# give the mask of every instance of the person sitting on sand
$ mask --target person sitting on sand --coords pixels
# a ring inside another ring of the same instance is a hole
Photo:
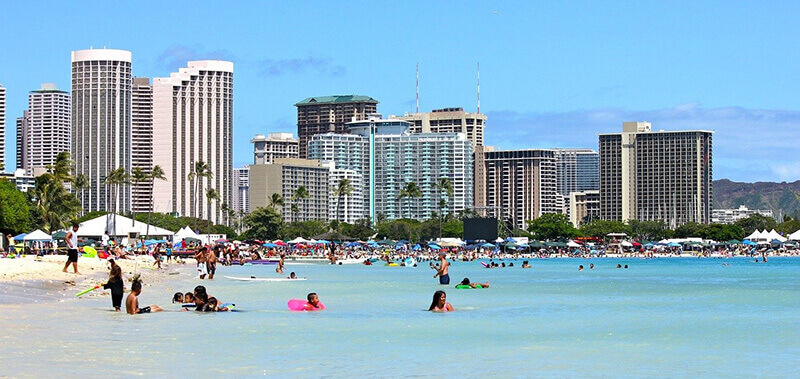
[[[152,305],[143,308],[139,308],[138,296],[141,294],[142,286],[141,282],[138,278],[133,281],[131,288],[131,291],[128,296],[126,300],[126,309],[127,313],[132,315],[136,314],[140,314],[154,312],[159,312],[163,310],[156,305]]]
[[[434,293],[432,302],[429,308],[429,311],[436,312],[450,312],[454,310],[451,304],[446,301],[446,295],[445,291],[438,290]]]
[[[459,284],[459,286],[469,286],[472,288],[487,288],[489,287],[489,283],[488,281],[484,283],[474,283],[470,282],[469,278],[464,278]]]

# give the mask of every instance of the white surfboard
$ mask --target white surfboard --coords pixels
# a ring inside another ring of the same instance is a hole
[[[295,279],[285,278],[281,278],[249,277],[239,277],[225,276],[225,278],[233,280],[242,281],[265,281],[270,282],[293,281],[303,281],[308,279],[304,277],[298,277]]]

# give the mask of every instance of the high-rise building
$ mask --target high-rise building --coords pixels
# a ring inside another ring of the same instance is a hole
[[[273,164],[254,165],[250,166],[250,193],[249,206],[252,210],[269,207],[272,194],[280,194],[284,200],[284,205],[279,209],[283,216],[283,220],[287,222],[318,220],[327,220],[329,215],[328,202],[330,197],[329,180],[329,167],[321,165],[319,161],[303,159],[277,158]],[[304,199],[294,199],[295,191],[300,187],[305,187],[309,196]],[[292,211],[293,206],[296,206],[296,212]]]
[[[21,118],[17,120],[18,127],[17,134],[18,138],[17,167],[24,169],[27,175],[33,175],[36,169],[43,170],[54,163],[58,153],[71,151],[71,108],[70,95],[65,91],[60,90],[52,83],[41,84],[41,89],[30,92],[28,98],[28,109]]]
[[[322,165],[329,165],[330,169],[329,178],[330,195],[329,202],[329,214],[328,219],[349,223],[353,223],[366,217],[363,199],[364,199],[363,176],[354,170],[349,170],[336,168],[334,162],[330,162]],[[340,185],[346,179],[349,184],[349,192],[338,193]]]
[[[247,214],[250,212],[249,205],[249,165],[241,168],[234,168],[233,173],[234,187],[233,196],[232,194],[233,199],[231,207],[237,214]]]
[[[600,197],[599,190],[589,190],[585,191],[574,191],[569,193],[569,208],[570,206],[569,217],[571,222],[576,228],[590,221],[600,218]]]
[[[712,132],[700,130],[670,131],[652,131],[650,122],[624,122],[622,133],[599,134],[600,158],[600,187],[601,219],[606,220],[641,220],[664,220],[672,229],[688,222],[709,223],[711,218],[712,192]]]
[[[156,181],[154,187],[155,209],[162,212],[177,212],[183,216],[196,217],[218,223],[224,222],[221,204],[231,204],[233,185],[233,62],[218,60],[188,61],[188,67],[179,69],[178,73],[172,73],[169,78],[155,78],[153,84],[153,132],[155,137],[153,144],[153,164],[158,165],[164,170],[167,180]],[[202,177],[191,182],[187,178],[198,162],[207,164],[212,177]],[[217,191],[219,200],[207,197],[210,188]]]
[[[256,135],[251,141],[254,148],[254,164],[272,164],[276,158],[299,158],[299,141],[295,139],[291,133],[269,133],[266,137],[263,135]]]
[[[25,110],[22,117],[18,117],[16,121],[16,163],[17,169],[23,169],[23,172],[27,164],[27,151],[26,153],[28,126],[29,124],[28,110]]]
[[[0,83],[0,172],[2,172],[6,169],[5,164],[5,153],[6,149],[5,140],[6,113],[6,88]]]
[[[737,208],[729,209],[713,209],[712,212],[711,223],[732,224],[739,220],[749,217],[756,214],[771,218],[774,218],[773,210],[767,209],[750,209],[744,205],[742,205]]]
[[[153,164],[153,88],[148,77],[133,78],[132,99],[132,114],[131,163],[132,169],[139,169],[148,175],[152,172]],[[132,198],[132,210],[137,213],[149,212],[153,193],[152,182],[148,180],[143,182],[136,182],[131,184]]]
[[[446,200],[442,212],[454,213],[471,207],[473,199],[473,153],[472,144],[463,133],[410,133],[408,121],[393,119],[382,119],[377,115],[366,120],[348,123],[350,134],[343,135],[331,133],[314,136],[309,144],[309,155],[324,162],[334,162],[337,169],[351,170],[363,177],[365,215],[374,221],[380,214],[389,219],[407,218],[428,219],[432,213],[440,211],[440,200]],[[399,197],[404,185],[413,182],[420,190],[422,197]],[[442,178],[450,179],[454,194],[449,199],[438,190],[437,183]]]
[[[72,97],[72,157],[76,165],[76,174],[86,176],[89,186],[79,194],[84,211],[113,211],[126,212],[130,210],[130,190],[128,186],[119,186],[119,193],[115,200],[110,187],[103,182],[112,170],[122,168],[129,173],[131,169],[131,98],[132,94],[131,51],[108,49],[78,50],[71,53],[72,71],[71,75]]]
[[[486,216],[497,217],[511,224],[515,228],[523,229],[527,227],[527,222],[547,213],[557,213],[561,211],[558,204],[556,190],[557,185],[555,151],[547,149],[491,151],[485,153],[486,187],[486,207],[481,209],[481,213]]]
[[[368,96],[350,95],[336,95],[332,96],[311,97],[294,104],[297,108],[297,122],[299,142],[299,158],[307,158],[308,143],[312,135],[327,133],[347,133],[345,124],[352,121],[365,120],[368,115],[376,113],[378,101]]]
[[[599,190],[599,153],[590,149],[573,149],[557,148],[554,149],[556,160],[557,188],[557,194],[561,197],[557,200],[563,204],[563,212],[569,216],[571,208],[570,203],[570,193],[595,190]]]
[[[465,112],[462,107],[450,108],[436,109],[431,112],[423,113],[409,113],[397,118],[411,122],[410,131],[414,133],[464,133],[472,143],[475,151],[473,181],[474,207],[485,207],[485,190],[484,153],[488,148],[484,147],[484,131],[488,117],[484,114]]]

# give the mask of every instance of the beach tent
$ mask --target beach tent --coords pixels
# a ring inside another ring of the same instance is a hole
[[[583,246],[577,243],[573,240],[569,240],[567,244],[568,247],[580,247]]]
[[[744,239],[742,242],[743,244],[751,246],[757,245],[757,243],[752,241],[748,239]]]
[[[764,236],[766,240],[772,241],[773,240],[777,240],[781,242],[785,242],[787,239],[779,234],[775,229],[773,229],[765,236]]]
[[[623,241],[619,244],[622,246],[627,247],[633,247],[633,244],[627,241]]]
[[[187,226],[184,227],[174,234],[173,239],[174,242],[178,242],[184,239],[189,238],[200,239],[199,235],[198,235]]]
[[[800,230],[798,230],[788,236],[789,239],[792,240],[796,240],[794,241],[800,240]]]
[[[16,241],[23,241],[25,236],[28,234],[26,233],[22,233],[12,238]]]
[[[50,241],[52,240],[52,236],[38,229],[26,235],[23,239],[25,241]]]
[[[99,239],[108,231],[111,237],[117,237],[126,238],[132,233],[137,233],[143,237],[148,235],[148,224],[139,221],[135,221],[127,217],[119,215],[115,217],[112,215],[104,215],[82,222],[77,233],[77,237]],[[167,239],[172,237],[175,233],[169,230],[149,225],[149,238],[160,238]]]
[[[757,229],[749,235],[744,238],[745,240],[749,240],[751,241],[759,239],[761,234]]]
[[[290,244],[300,244],[308,242],[309,241],[301,237],[298,237],[294,239],[287,242]]]

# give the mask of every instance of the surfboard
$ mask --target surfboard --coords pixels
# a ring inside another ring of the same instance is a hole
[[[274,278],[256,277],[239,277],[225,276],[225,278],[233,280],[242,281],[266,281],[271,282],[294,281],[304,281],[308,279],[304,277],[299,277],[295,279],[284,278],[280,278],[272,277]]]

